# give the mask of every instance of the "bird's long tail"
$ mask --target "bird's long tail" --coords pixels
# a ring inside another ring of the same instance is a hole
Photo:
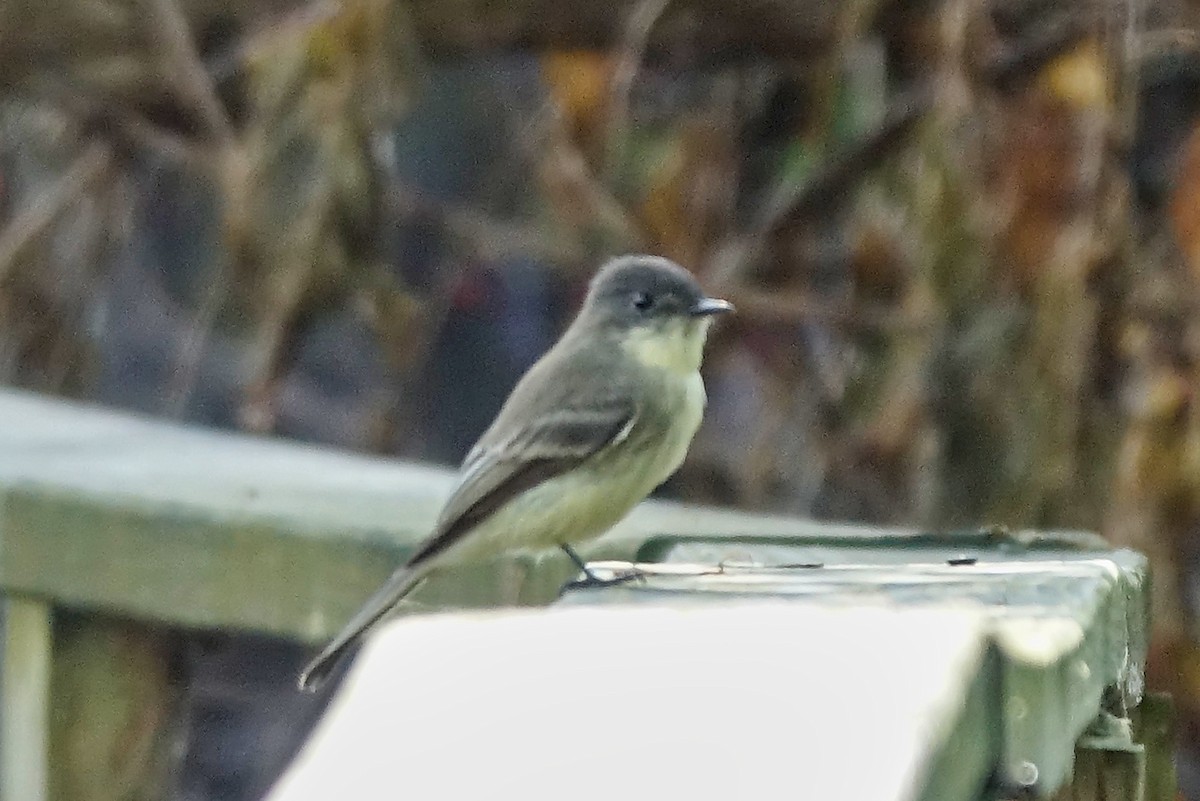
[[[426,576],[428,571],[419,567],[405,567],[398,568],[383,586],[365,602],[361,609],[313,660],[307,666],[299,676],[298,685],[302,690],[314,691],[322,684],[339,661],[361,638],[367,631],[388,614],[396,604],[414,589]]]

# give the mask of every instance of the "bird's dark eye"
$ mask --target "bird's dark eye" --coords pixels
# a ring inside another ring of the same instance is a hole
[[[656,301],[653,295],[645,292],[636,292],[633,297],[633,304],[636,309],[640,311],[647,311],[654,307]]]

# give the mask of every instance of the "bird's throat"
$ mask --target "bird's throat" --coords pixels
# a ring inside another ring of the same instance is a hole
[[[710,319],[684,319],[670,322],[660,327],[637,328],[629,331],[621,343],[624,350],[645,367],[661,369],[680,374],[689,374],[699,370]]]

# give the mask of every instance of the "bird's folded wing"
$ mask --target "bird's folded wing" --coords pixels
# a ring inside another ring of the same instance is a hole
[[[632,401],[590,403],[586,409],[558,409],[538,417],[509,436],[499,440],[491,429],[465,459],[459,482],[430,537],[417,550],[407,564],[399,568],[305,670],[300,679],[302,687],[318,687],[343,651],[352,646],[363,632],[385,616],[397,602],[424,578],[426,563],[447,548],[508,501],[534,485],[579,466],[580,461],[627,437],[636,419],[636,409]]]
[[[533,486],[574,469],[587,458],[624,439],[633,428],[637,415],[636,406],[630,401],[613,401],[580,408],[558,409],[534,420],[503,440],[496,441],[486,435],[469,454],[463,464],[460,481],[445,506],[433,533],[414,554],[408,565],[414,566],[439,554],[506,503]]]

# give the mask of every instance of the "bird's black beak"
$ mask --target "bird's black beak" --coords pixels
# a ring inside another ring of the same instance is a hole
[[[699,300],[690,310],[690,314],[697,317],[704,316],[710,316],[730,313],[734,311],[734,306],[729,302],[722,299],[705,297]]]

